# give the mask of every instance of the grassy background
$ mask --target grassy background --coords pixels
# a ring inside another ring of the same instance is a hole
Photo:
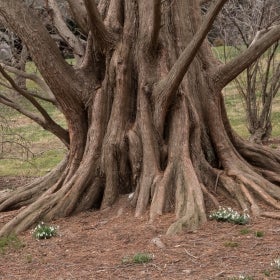
[[[229,117],[230,122],[235,131],[241,136],[245,138],[249,138],[249,133],[247,128],[246,119],[246,113],[241,96],[237,92],[235,88],[233,83],[231,83],[223,90],[225,105],[226,103],[227,113]],[[276,137],[280,136],[280,95],[279,92],[273,101],[272,116],[272,137]]]
[[[0,104],[0,115],[5,116],[10,129],[0,124],[0,129],[2,129],[2,137],[0,132],[0,143],[4,140],[13,140],[6,134],[16,134],[16,140],[26,147],[26,149],[17,144],[11,143],[2,144],[0,148],[0,176],[40,176],[45,174],[61,161],[67,150],[58,138],[43,129],[38,125],[16,111]],[[230,83],[223,91],[228,114],[231,124],[238,134],[247,139],[249,135],[246,125],[245,111],[241,97],[237,92],[234,83]],[[278,94],[273,103],[272,126],[273,126],[272,137],[280,136],[280,94]],[[48,111],[52,118],[65,127],[65,120],[61,113],[52,105],[46,102],[41,102],[42,106]],[[218,47],[213,50],[219,58],[224,50],[223,47]],[[28,63],[28,71],[33,73],[37,71],[33,63]],[[36,85],[30,80],[27,84],[29,89],[36,89]],[[27,102],[23,101],[24,107],[32,111],[32,106]],[[233,56],[236,54],[233,49]]]
[[[246,123],[246,113],[242,98],[238,93],[234,82],[232,82],[223,90],[224,98],[226,105],[227,111],[231,124],[238,134],[245,138],[249,137],[249,134]],[[280,91],[273,101],[272,116],[272,137],[276,137],[280,136]],[[217,58],[223,62],[228,61],[235,57],[239,52],[235,47],[227,46],[220,46],[212,48],[213,52]],[[276,60],[280,61],[280,47],[278,46],[276,54]],[[242,72],[241,77],[242,80],[247,81],[245,76]],[[224,58],[227,57],[227,59]]]
[[[0,176],[40,176],[47,173],[56,165],[60,162],[66,152],[66,149],[60,140],[50,133],[26,117],[15,111],[0,104],[0,109],[1,115],[4,115],[7,121],[8,126],[2,127],[2,141],[8,141],[8,143],[2,144],[0,154]],[[43,107],[48,111],[52,118],[65,127],[65,121],[63,115],[52,105],[46,102],[42,102]],[[30,107],[28,103],[25,107]]]

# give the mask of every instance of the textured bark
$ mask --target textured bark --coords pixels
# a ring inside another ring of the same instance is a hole
[[[150,207],[150,220],[170,210],[175,213],[176,221],[169,227],[168,234],[176,233],[185,227],[192,230],[200,226],[207,218],[206,204],[220,205],[215,194],[220,193],[244,209],[249,209],[254,215],[278,216],[269,212],[264,212],[258,205],[258,199],[262,199],[273,208],[279,209],[280,188],[278,171],[280,166],[280,155],[269,150],[246,142],[235,135],[232,131],[227,118],[221,93],[223,87],[280,37],[280,33],[273,30],[267,33],[266,41],[256,42],[249,52],[226,65],[221,65],[215,60],[207,43],[204,39],[216,15],[226,1],[218,0],[203,19],[200,14],[199,1],[162,1],[152,0],[147,3],[133,0],[121,1],[100,0],[97,8],[95,1],[87,0],[83,8],[87,10],[90,31],[84,61],[80,68],[72,69],[61,59],[55,46],[36,18],[16,1],[0,4],[0,13],[30,48],[31,55],[56,99],[68,122],[70,140],[69,155],[66,167],[58,180],[0,230],[0,235],[23,231],[39,220],[46,220],[68,215],[87,209],[109,207],[123,194],[134,193],[131,202],[135,209],[136,217],[141,216]],[[8,204],[5,199],[0,201],[0,210],[6,210],[16,207],[18,202]],[[36,28],[38,33],[27,34],[27,30]],[[28,198],[22,197],[21,204],[30,202]]]
[[[72,49],[75,57],[76,64],[79,64],[81,57],[83,57],[85,52],[84,47],[82,43],[68,28],[65,22],[57,4],[55,0],[49,0],[48,3],[50,9],[52,13],[52,20],[55,27],[58,31],[59,35],[67,42]]]

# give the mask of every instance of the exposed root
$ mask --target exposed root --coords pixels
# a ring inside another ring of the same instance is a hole
[[[60,180],[45,192],[35,201],[22,211],[1,229],[0,235],[6,235],[12,232],[16,233],[27,229],[34,223],[41,219],[48,220],[57,217],[66,216],[74,212],[77,208],[80,199],[83,195],[84,190],[88,188],[89,181],[93,181],[94,172],[93,168],[98,169],[98,161],[100,153],[102,140],[102,128],[100,124],[103,116],[104,104],[106,104],[104,101],[105,96],[99,90],[94,98],[96,98],[93,109],[92,116],[92,125],[89,129],[87,145],[84,150],[91,152],[84,153],[84,157],[77,169],[76,167],[76,163],[68,163],[63,176],[60,177]],[[97,199],[99,199],[94,190],[91,194]],[[73,169],[73,164],[76,170],[75,174],[70,175]],[[95,203],[95,201],[91,201],[91,205]]]
[[[273,149],[269,147],[249,142],[243,139],[233,131],[229,122],[223,100],[222,95],[221,96],[221,109],[222,119],[225,129],[230,140],[233,144],[236,149],[245,160],[258,169],[263,170],[279,173],[280,157],[280,152]]]
[[[226,172],[226,176],[230,177],[235,185],[231,185],[223,184],[224,188],[228,190],[229,194],[234,194],[242,208],[246,207],[246,204],[249,204],[249,208],[254,216],[263,215],[262,211],[256,202],[255,197],[261,199],[267,204],[278,210],[280,209],[280,188],[269,180],[273,178],[273,182],[278,182],[280,163],[280,153],[266,147],[259,145],[250,143],[242,139],[233,132],[230,126],[225,110],[223,100],[220,104],[221,111],[217,110],[216,114],[211,114],[209,106],[209,116],[211,119],[211,136],[216,150],[222,166]],[[265,175],[266,178],[262,177],[260,174]],[[212,103],[212,107],[216,108]],[[220,117],[217,116],[221,113]],[[223,127],[226,129],[221,129]]]
[[[274,172],[279,172],[280,158],[280,152],[274,150],[268,147],[263,146],[255,144],[248,143],[246,142],[242,139],[237,138],[236,140],[235,138],[236,143],[236,147],[242,156],[250,163],[254,166],[261,169],[268,170]]]
[[[236,203],[236,201],[243,210],[248,209],[246,210],[250,209],[250,203],[246,198],[242,192],[239,181],[237,182],[226,174],[222,174],[220,177],[220,184],[222,189],[226,191],[226,193],[225,195],[227,199],[232,199],[233,203]]]
[[[241,181],[255,192],[268,204],[277,209],[280,209],[280,202],[275,199],[271,196],[261,187],[257,184],[251,180],[250,180],[243,175],[239,175],[238,177]]]
[[[266,217],[276,219],[280,219],[280,212],[265,212],[267,211],[261,213],[262,218],[263,217]]]
[[[118,196],[119,188],[119,175],[120,177],[118,161],[116,154],[118,153],[117,149],[119,149],[113,145],[110,145],[110,147],[107,147],[105,151],[106,155],[105,154],[104,166],[106,177],[106,186],[103,197],[101,209],[104,209],[108,207],[111,207],[112,205],[116,200]]]
[[[190,164],[186,165],[182,164],[183,168],[179,173],[177,172],[176,180],[177,184],[176,197],[176,204],[175,209],[178,220],[170,226],[167,232],[168,235],[175,234],[179,232],[184,228],[189,230],[193,230],[197,229],[200,225],[206,221],[206,215],[204,203],[203,194],[199,183],[195,174],[192,174],[193,169]]]
[[[201,188],[196,176],[192,177],[191,175],[187,177],[182,174],[178,174],[177,180],[176,203],[176,215],[178,220],[170,226],[167,232],[168,235],[175,234],[179,232],[184,228],[189,230],[193,230],[197,229],[200,225],[206,221],[206,214],[204,204],[203,196]],[[188,170],[188,168],[185,169]]]
[[[258,205],[255,197],[256,195],[260,198],[267,204],[271,206],[275,209],[280,209],[279,197],[279,188],[263,178],[258,174],[251,170],[245,165],[242,171],[240,167],[237,171],[227,171],[227,174],[221,176],[220,181],[222,182],[222,186],[227,190],[229,194],[235,196],[240,205],[243,210],[247,209],[251,211],[254,216],[258,216],[262,215],[262,211]],[[231,164],[233,169],[236,170],[237,165],[243,163],[237,160]],[[244,171],[249,171],[245,174]]]
[[[279,173],[274,172],[266,170],[260,169],[258,169],[258,173],[262,174],[263,177],[267,180],[273,183],[274,184],[276,184],[280,186],[280,177]]]
[[[206,197],[208,197],[215,207],[216,208],[217,208],[221,205],[220,204],[217,199],[216,199],[214,195],[211,194],[203,184],[200,184],[200,186],[202,190],[202,191]]]
[[[141,108],[137,117],[138,124],[139,130],[140,130],[143,156],[142,165],[141,171],[142,171],[141,177],[139,183],[139,191],[136,208],[135,215],[137,217],[143,214],[146,210],[150,200],[154,193],[157,181],[160,174],[160,157],[158,145],[157,141],[151,120],[150,107],[147,98],[146,94],[147,94],[145,85],[143,86],[139,94],[139,102]]]
[[[5,236],[10,234],[13,233],[17,234],[18,233],[28,229],[29,228],[35,223],[39,221],[44,218],[44,216],[48,211],[50,209],[55,205],[60,198],[61,197],[55,194],[49,195],[45,194],[40,198],[26,208],[21,211],[18,215],[9,222],[3,226],[3,227],[0,231],[0,236]]]
[[[37,179],[30,184],[27,185],[10,192],[4,194],[0,199],[0,211],[3,211],[13,209],[17,209],[23,206],[25,206],[33,202],[45,191],[57,182],[60,177],[65,169],[67,164],[67,156],[60,164],[49,173],[42,177]]]
[[[164,209],[167,203],[167,196],[169,192],[168,191],[172,185],[174,170],[173,164],[169,164],[164,172],[163,176],[160,176],[160,177],[155,187],[154,195],[153,195],[151,204],[150,215],[150,221],[153,222],[153,221],[157,215],[162,215]]]
[[[94,208],[94,209],[98,209],[100,206],[100,202],[102,197],[102,193],[104,184],[104,180],[99,177],[95,177],[97,178],[94,178],[92,183],[89,184],[87,188],[83,193],[77,206],[75,210],[75,212],[79,213],[79,212],[87,210]]]
[[[58,182],[46,191],[34,202],[21,211],[21,212],[3,227],[0,232],[0,236],[7,235],[13,232],[16,233],[26,230],[36,222],[43,220],[47,221],[57,217],[69,215],[76,207],[79,196],[80,195],[76,196],[81,188],[85,186],[82,184],[86,182],[86,177],[80,176],[78,181],[75,181],[76,177],[74,175],[68,183],[63,183],[63,180],[59,180]]]
[[[197,228],[206,221],[206,215],[203,197],[202,184],[199,183],[190,160],[186,162],[182,162],[178,161],[176,165],[172,164],[168,165],[163,176],[161,176],[156,187],[151,206],[150,213],[150,220],[153,221],[157,215],[161,215],[168,202],[168,194],[172,193],[172,187],[175,193],[175,209],[177,221],[171,225],[166,234],[175,234],[185,228],[189,230],[193,230]],[[217,200],[213,199],[214,203],[218,205]],[[207,190],[208,195],[211,195]]]
[[[256,203],[254,198],[253,197],[253,196],[248,190],[245,186],[245,185],[241,183],[240,186],[241,190],[246,198],[249,202],[251,206],[250,205],[250,209],[253,215],[255,216],[259,216],[261,212],[261,211],[257,204]],[[243,208],[243,210],[247,210],[245,209]]]
[[[188,111],[185,100],[181,100],[179,108],[175,109],[173,114],[170,135],[169,153],[168,158],[170,163],[173,163],[173,170],[169,173],[174,174],[172,184],[175,191],[175,212],[178,220],[170,226],[166,234],[174,234],[182,230],[183,226],[189,230],[193,230],[197,228],[206,221],[206,214],[203,195],[203,191],[192,162],[190,158],[189,147],[190,149],[189,134],[190,123]],[[178,134],[177,127],[181,127],[182,129]]]
[[[149,201],[152,195],[152,191],[155,187],[156,183],[156,178],[155,176],[147,175],[149,176],[142,175],[142,176],[140,179],[140,185],[139,192],[137,200],[136,208],[135,213],[135,217],[138,217],[142,215],[146,210],[149,203]]]

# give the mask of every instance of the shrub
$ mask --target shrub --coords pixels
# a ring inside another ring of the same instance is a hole
[[[230,241],[226,241],[224,244],[225,247],[232,247],[230,248],[238,247],[238,243],[236,242]]]
[[[249,215],[245,210],[243,214],[241,214],[231,208],[218,207],[220,208],[216,211],[210,214],[209,217],[210,219],[225,222],[229,222],[242,225],[245,224],[247,224],[249,221],[250,216]]]
[[[147,263],[153,260],[153,255],[146,253],[138,253],[133,256],[131,257],[126,257],[122,259],[122,263],[131,263],[140,264]]]
[[[40,222],[34,229],[32,232],[33,236],[37,239],[48,239],[52,237],[57,235],[57,227],[48,225],[43,222]]]
[[[0,253],[4,254],[6,250],[6,248],[10,248],[19,249],[25,246],[16,235],[12,234],[12,235],[5,236],[0,238]]]
[[[240,234],[245,235],[251,232],[250,229],[246,228],[244,228],[240,230]]]
[[[133,258],[133,262],[136,263],[145,263],[150,262],[153,258],[154,257],[150,254],[144,253],[138,253],[134,255]]]
[[[255,234],[255,236],[260,238],[264,236],[264,232],[262,231],[256,231]]]
[[[276,269],[280,270],[280,258],[276,259],[274,259],[274,260],[271,264],[271,266],[275,267]]]

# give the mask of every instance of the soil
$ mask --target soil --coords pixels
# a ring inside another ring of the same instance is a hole
[[[27,279],[43,279],[67,280],[76,279],[165,279],[188,279],[192,280],[221,279],[280,279],[280,271],[270,265],[274,260],[280,257],[280,221],[276,220],[259,218],[251,221],[249,225],[238,225],[213,221],[209,221],[198,230],[194,232],[186,232],[173,236],[166,236],[165,234],[169,225],[174,221],[174,215],[166,214],[160,217],[151,225],[148,221],[148,213],[140,218],[135,218],[127,196],[123,196],[112,208],[100,211],[90,211],[54,221],[50,224],[58,227],[58,235],[50,239],[44,240],[36,240],[29,231],[18,235],[22,245],[19,249],[7,245],[4,252],[0,252],[0,280]],[[2,177],[0,181],[0,190],[6,189],[16,185],[20,186],[27,182],[29,178],[7,177]],[[145,253],[152,257],[151,262],[140,264],[133,262],[133,256],[140,253]],[[0,213],[0,228],[15,215],[17,211]]]

